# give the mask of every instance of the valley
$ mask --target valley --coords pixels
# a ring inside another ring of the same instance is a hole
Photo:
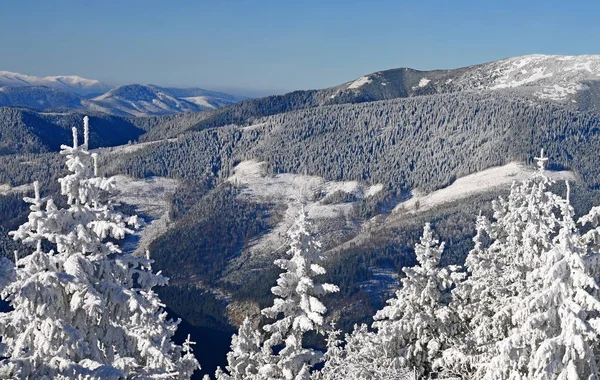
[[[117,194],[113,199],[125,213],[140,215],[146,224],[122,246],[140,257],[149,249],[154,269],[170,277],[169,285],[157,291],[172,313],[190,325],[223,339],[239,327],[245,316],[258,321],[261,309],[274,301],[270,291],[280,272],[272,263],[286,254],[289,231],[302,210],[313,222],[326,259],[324,281],[340,286],[339,294],[326,298],[331,317],[344,332],[350,332],[355,323],[368,322],[394,292],[403,277],[402,269],[416,264],[414,248],[427,221],[446,245],[440,261],[444,265],[462,265],[473,246],[477,215],[493,216],[490,202],[509,192],[513,183],[526,180],[536,172],[534,159],[543,147],[551,161],[546,174],[557,182],[552,189],[564,195],[566,179],[571,183],[571,201],[578,216],[600,200],[600,170],[596,162],[600,144],[600,120],[597,84],[600,79],[600,56],[553,56],[529,55],[451,70],[422,71],[404,68],[376,72],[333,87],[248,100],[207,90],[128,85],[90,96],[104,85],[91,81],[27,80],[32,88],[14,85],[22,77],[0,73],[0,145],[0,255],[12,259],[16,246],[5,233],[25,221],[28,209],[19,199],[30,192],[33,181],[40,181],[43,196],[57,196],[59,189],[56,179],[64,172],[59,145],[70,142],[71,127],[79,125],[84,113],[90,116],[90,149],[99,155],[98,164],[101,174],[115,177]],[[36,98],[49,99],[36,110],[31,103]],[[207,373],[214,370],[213,363],[202,363]],[[57,95],[69,101],[52,104]],[[23,103],[10,103],[18,94]]]

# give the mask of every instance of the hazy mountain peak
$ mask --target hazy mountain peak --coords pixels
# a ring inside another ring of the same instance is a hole
[[[0,71],[0,86],[46,86],[51,88],[69,91],[79,95],[86,95],[103,93],[109,90],[109,86],[97,80],[88,79],[77,76],[54,76],[40,77],[5,71]]]

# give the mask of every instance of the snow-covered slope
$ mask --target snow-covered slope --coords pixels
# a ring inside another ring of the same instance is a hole
[[[102,95],[91,100],[90,106],[99,111],[103,111],[117,114],[134,116],[159,115],[189,112],[198,112],[208,108],[176,97],[164,91],[158,87],[150,85],[124,85],[116,88]]]
[[[435,207],[474,195],[482,193],[517,182],[525,180],[533,175],[533,170],[515,162],[506,165],[492,168],[475,173],[459,178],[453,183],[447,187],[427,194],[421,194],[419,191],[413,192],[413,198],[399,204],[394,208],[393,213],[415,213],[427,211]],[[555,172],[547,172],[548,176],[558,181],[575,179],[574,173],[567,171],[557,171]]]
[[[53,109],[66,109],[89,110],[124,116],[145,116],[197,112],[208,109],[215,109],[235,103],[247,98],[224,93],[197,88],[169,88],[150,85],[141,85],[135,84],[121,86],[113,89],[100,81],[83,78],[76,76],[65,76],[39,77],[4,71],[0,71],[0,106],[6,106],[27,107],[42,110]]]
[[[536,54],[509,58],[473,66],[451,70],[420,71],[406,68],[395,69],[377,72],[327,90],[330,94],[328,97],[331,102],[345,101],[349,99],[370,100],[379,100],[410,96],[463,91],[517,89],[541,99],[557,101],[575,100],[575,95],[589,87],[592,82],[600,81],[600,55],[565,56],[557,55],[542,55]]]
[[[5,71],[0,71],[0,87],[7,86],[15,87],[18,86],[44,86],[60,90],[71,92],[80,95],[85,96],[93,94],[100,94],[110,90],[109,86],[97,80],[88,79],[77,76],[54,76],[40,77],[11,72]]]

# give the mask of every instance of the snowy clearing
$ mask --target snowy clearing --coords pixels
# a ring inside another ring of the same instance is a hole
[[[122,175],[116,175],[115,180],[116,188],[118,192],[116,199],[120,202],[132,205],[136,207],[139,213],[151,219],[149,223],[144,226],[134,234],[134,239],[127,241],[123,244],[123,249],[134,251],[135,254],[143,254],[151,242],[158,236],[166,231],[169,221],[168,213],[169,209],[169,196],[173,194],[179,184],[177,180],[161,177],[152,177],[144,179],[136,179]]]
[[[359,78],[352,82],[352,84],[351,82],[347,88],[348,89],[357,89],[361,87],[366,84],[371,83],[372,81],[369,77],[365,76],[360,78]]]
[[[421,78],[416,88],[421,88],[427,86],[431,81],[429,79],[425,78]]]
[[[209,102],[210,97],[204,96],[196,96],[194,97],[184,97],[183,99],[189,102],[193,103],[202,107],[207,107],[205,108],[213,109],[218,108]]]
[[[287,208],[280,223],[267,234],[249,248],[249,252],[263,253],[276,251],[283,243],[285,234],[295,220],[303,204],[309,216],[317,221],[327,219],[348,218],[353,208],[352,203],[323,204],[323,200],[329,195],[339,191],[353,194],[358,200],[373,195],[384,189],[381,184],[370,186],[354,181],[341,182],[327,181],[320,177],[285,173],[273,176],[267,175],[265,163],[251,160],[242,162],[234,168],[234,174],[227,180],[233,184],[243,188],[242,195],[259,202],[274,202],[286,206]],[[315,194],[319,194],[319,199],[315,199]]]
[[[399,204],[395,207],[392,213],[406,212],[413,213],[425,211],[442,204],[447,203],[491,190],[498,187],[511,184],[515,181],[521,181],[531,177],[534,169],[515,162],[506,165],[492,168],[457,179],[454,183],[449,186],[426,195],[418,195],[418,190],[413,193],[413,198]],[[550,177],[556,180],[575,180],[574,173],[567,171],[559,171],[557,172],[547,172]],[[417,201],[419,206],[417,211]]]
[[[0,184],[0,195],[6,195],[18,193],[27,193],[33,190],[33,186],[32,184],[28,184],[12,187],[11,185],[7,184]]]

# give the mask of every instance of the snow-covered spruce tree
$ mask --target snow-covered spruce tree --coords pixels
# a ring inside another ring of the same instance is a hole
[[[353,332],[347,336],[344,346],[339,338],[340,331],[331,331],[328,336],[327,345],[327,350],[325,354],[325,364],[322,370],[312,375],[314,380],[344,380],[353,379],[376,380],[417,380],[417,375],[414,369],[406,368],[394,368],[389,366],[389,359],[382,353],[381,346],[382,342],[377,334],[368,330],[367,325],[354,326]]]
[[[166,284],[167,280],[163,275],[151,273],[152,260],[122,253],[115,241],[131,232],[129,227],[138,225],[137,217],[127,217],[115,211],[105,197],[115,186],[112,180],[97,176],[96,155],[88,151],[88,117],[84,121],[84,144],[78,145],[76,129],[73,129],[73,147],[61,146],[61,154],[66,155],[66,164],[69,174],[59,180],[62,194],[67,198],[67,208],[58,208],[52,199],[42,199],[36,184],[35,198],[25,198],[31,205],[28,221],[12,233],[15,239],[33,247],[34,251],[16,262],[16,280],[4,289],[3,296],[13,305],[14,311],[0,315],[0,335],[6,344],[1,355],[7,358],[0,363],[0,378],[70,378],[103,379],[132,378],[148,379],[169,378],[189,378],[198,365],[188,347],[184,356],[181,348],[171,341],[178,323],[169,320],[158,297],[152,290],[153,286]],[[47,252],[42,247],[47,245],[55,248]]]
[[[482,216],[477,219],[475,245],[467,257],[465,264],[469,275],[468,279],[460,283],[453,292],[452,307],[458,311],[464,331],[462,333],[464,338],[444,354],[444,359],[436,363],[448,371],[468,377],[482,378],[487,370],[487,363],[497,354],[495,342],[505,338],[513,327],[512,317],[519,300],[528,295],[533,289],[527,278],[528,273],[541,266],[541,254],[548,250],[560,227],[561,197],[549,191],[549,186],[554,183],[545,173],[546,158],[542,150],[541,155],[537,158],[538,168],[532,178],[519,183],[514,183],[507,199],[501,197],[492,204],[494,213],[492,222]]]
[[[261,378],[258,371],[261,365],[261,338],[260,334],[252,324],[249,318],[246,317],[237,334],[232,335],[231,350],[227,355],[227,361],[228,363],[226,367],[227,373],[223,372],[219,367],[215,375],[217,380],[256,380]]]
[[[589,255],[573,220],[573,211],[569,204],[568,198],[563,204],[561,228],[551,248],[541,254],[542,265],[528,273],[528,283],[533,285],[533,291],[521,299],[513,316],[514,328],[507,337],[496,344],[498,354],[491,361],[487,367],[486,379],[597,379],[599,367],[595,350],[600,334],[600,301],[597,296],[599,288],[594,278],[589,275],[590,271],[585,257]]]
[[[432,369],[432,363],[447,347],[448,338],[454,334],[456,318],[448,305],[450,301],[449,290],[464,275],[458,271],[459,266],[438,267],[444,247],[434,236],[430,224],[426,223],[420,242],[414,245],[418,266],[403,269],[406,277],[402,279],[402,286],[396,293],[396,297],[388,300],[388,305],[376,313],[373,327],[377,329],[377,352],[383,361],[383,366],[398,369],[414,369],[419,376],[430,376]]]
[[[319,298],[326,294],[339,291],[336,285],[316,282],[314,276],[325,274],[325,269],[319,264],[324,260],[320,243],[311,235],[309,219],[303,210],[289,233],[291,244],[287,254],[290,258],[276,260],[275,264],[284,270],[277,280],[277,286],[272,288],[272,293],[276,296],[273,306],[263,309],[262,314],[274,322],[263,327],[267,335],[262,347],[262,364],[258,371],[262,379],[310,379],[310,367],[323,360],[323,354],[316,350],[303,347],[303,336],[311,330],[324,335],[330,327],[324,320],[325,307]]]

